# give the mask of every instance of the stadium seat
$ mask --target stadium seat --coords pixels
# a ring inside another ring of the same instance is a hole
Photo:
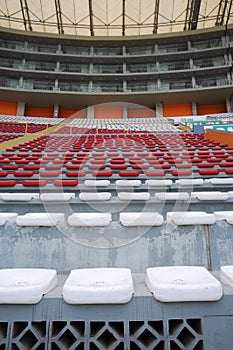
[[[224,220],[229,224],[233,225],[233,211],[214,211],[213,213],[215,217],[216,221],[223,220]]]
[[[146,272],[146,284],[156,300],[163,302],[212,301],[215,301],[221,299],[223,293],[221,284],[205,267],[193,266],[166,266],[162,267],[156,267],[148,268]]]
[[[110,224],[111,220],[111,214],[109,213],[84,213],[80,212],[78,213],[74,213],[68,217],[68,224],[71,226],[85,226],[102,227],[107,226]]]
[[[56,226],[59,222],[64,221],[64,214],[62,213],[29,213],[22,215],[18,215],[17,219],[16,217],[16,222],[18,226]]]
[[[109,192],[81,192],[79,195],[79,199],[82,201],[107,201],[111,199],[111,193]]]
[[[53,182],[54,186],[59,187],[70,187],[68,186],[74,187],[78,185],[79,183],[79,181],[77,180],[69,180],[64,179],[62,180],[54,180]]]
[[[91,269],[86,269],[72,270],[63,287],[63,297],[66,302],[70,304],[120,304],[129,302],[132,298],[134,291],[133,282],[130,269],[121,268],[95,268]]]
[[[5,212],[1,212],[0,215],[0,226],[2,226],[6,224],[6,222],[16,222],[16,221],[18,214],[16,213]]]
[[[119,176],[124,177],[135,177],[139,176],[139,171],[119,171]]]
[[[191,194],[191,198],[196,198],[201,201],[209,201],[213,200],[218,201],[224,201],[228,199],[228,194],[227,192],[213,191],[204,191],[200,192],[192,192]]]
[[[56,270],[48,269],[26,268],[22,269],[18,268],[16,269],[10,268],[12,269],[4,269],[0,270],[0,304],[35,304],[39,303],[43,296],[51,290],[56,287],[57,283],[57,275]]]
[[[233,288],[233,267],[232,265],[228,265],[226,266],[221,266],[220,269],[220,278],[222,283],[232,288]]]
[[[141,180],[116,180],[115,184],[117,185],[115,186],[122,187],[137,187],[141,186]]]
[[[214,214],[209,214],[205,212],[200,211],[188,212],[177,212],[173,211],[175,212],[167,212],[167,222],[170,223],[172,222],[177,225],[210,225],[215,223],[215,218]]]
[[[27,202],[32,200],[33,199],[39,199],[39,194],[37,193],[17,193],[13,192],[15,193],[4,193],[0,194],[0,198],[4,201],[18,201]]]
[[[75,198],[75,193],[70,193],[66,192],[60,193],[49,193],[45,192],[47,193],[41,193],[40,196],[41,201],[46,202],[55,201],[68,201]],[[39,197],[39,194],[38,195]]]
[[[130,227],[139,226],[137,227],[144,226],[161,226],[163,222],[163,217],[161,214],[154,212],[123,212],[121,213],[120,214],[120,221],[123,226]]]
[[[187,201],[189,198],[189,193],[183,192],[157,192],[159,193],[155,193],[155,198],[161,201]]]

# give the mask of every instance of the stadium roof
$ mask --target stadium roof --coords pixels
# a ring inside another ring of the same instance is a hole
[[[233,24],[233,0],[0,0],[0,26],[15,29],[38,32],[93,36],[119,36],[144,35],[160,33],[168,33],[207,28],[222,25]]]

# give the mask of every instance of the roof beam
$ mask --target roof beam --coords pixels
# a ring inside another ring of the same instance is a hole
[[[230,16],[232,4],[232,0],[220,0],[218,10],[218,12],[215,25],[217,26],[220,25],[224,25],[224,19],[226,15],[226,23],[225,23],[227,26]]]
[[[158,26],[158,20],[159,10],[160,0],[155,0],[155,4],[154,19],[153,30],[153,34],[157,34]]]
[[[188,0],[187,6],[186,13],[185,21],[184,30],[193,30],[197,29],[198,20],[201,2],[201,0]]]
[[[92,4],[92,0],[89,0],[89,11],[90,27],[90,35],[93,36],[94,36],[94,32],[93,21],[93,11]]]
[[[21,9],[23,18],[24,26],[26,31],[28,30],[32,31],[31,21],[30,19],[29,10],[27,2],[27,0],[20,0]]]
[[[122,0],[122,36],[125,36],[125,0]]]
[[[56,15],[57,19],[57,23],[58,33],[60,34],[64,34],[64,31],[62,21],[62,13],[61,9],[60,0],[55,0]]]

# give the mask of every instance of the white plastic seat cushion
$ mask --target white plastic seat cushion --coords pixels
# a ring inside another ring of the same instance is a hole
[[[21,269],[4,269],[0,270],[0,304],[33,304],[37,303],[41,300],[43,295],[47,293],[54,288],[57,284],[57,275],[56,270],[50,269],[25,268]]]
[[[125,213],[120,213],[120,221],[122,225],[127,227],[134,226],[161,226],[163,222],[163,216],[158,213],[154,212],[123,212]]]
[[[212,214],[214,214],[215,218],[217,221],[222,220],[227,220],[225,221],[229,224],[233,224],[233,211],[216,211]]]
[[[37,193],[2,193],[0,196],[3,201],[31,201],[33,199],[39,199],[39,194]]]
[[[233,288],[233,265],[229,265],[227,266],[221,266],[220,271],[220,276],[221,282]]]
[[[83,192],[79,194],[79,199],[82,201],[105,201],[110,200],[111,196],[111,193],[109,192]]]
[[[46,202],[49,201],[68,201],[75,198],[75,193],[42,193],[40,196],[40,198],[41,200]]]
[[[85,180],[84,183],[85,186],[90,187],[108,187],[110,184],[110,180]]]
[[[149,192],[119,192],[118,194],[118,198],[121,200],[125,201],[132,200],[149,200],[150,196]]]
[[[227,200],[229,197],[227,192],[213,191],[205,191],[203,192],[192,192],[191,194],[191,198],[196,198],[199,200],[203,201],[214,200],[218,201]]]
[[[222,287],[220,282],[215,277],[210,274],[206,268],[197,266],[171,266],[167,267],[160,267],[148,268],[146,272],[146,285],[153,294],[154,298],[160,301],[165,302],[201,301],[214,301],[219,300],[222,296]]]
[[[94,268],[92,269],[82,269],[72,270],[63,287],[63,297],[66,302],[70,304],[117,304],[126,303],[130,301],[133,295],[134,291],[132,276],[130,270],[125,268]]]
[[[145,183],[147,185],[150,187],[156,187],[171,186],[173,182],[174,181],[167,179],[169,180],[164,180],[148,179],[150,180],[146,180]]]
[[[68,217],[68,224],[71,226],[107,226],[110,224],[111,220],[111,213],[74,213]]]
[[[188,186],[203,185],[203,181],[204,183],[203,179],[179,179],[175,181],[177,185],[178,184],[182,186]]]
[[[0,226],[2,226],[6,224],[6,222],[16,222],[16,220],[18,215],[17,213],[13,213],[3,212],[1,213],[0,214]]]
[[[64,214],[62,213],[28,213],[24,215],[19,215],[16,220],[17,225],[20,226],[56,226],[57,222],[64,221]]]
[[[163,201],[167,201],[171,200],[173,201],[184,200],[184,201],[189,199],[189,194],[186,192],[157,192],[159,193],[155,193],[155,198],[160,200]]]
[[[173,222],[177,225],[207,225],[214,224],[215,222],[215,217],[213,214],[209,214],[205,212],[199,211],[195,211],[197,212],[168,212],[167,215],[167,222]]]
[[[122,187],[139,187],[141,184],[141,180],[116,180],[115,184],[117,185],[115,186]]]
[[[214,185],[219,185],[217,184],[223,185],[221,184],[226,185],[233,184],[233,178],[211,178],[209,179],[205,179],[206,184],[207,183],[210,183]]]

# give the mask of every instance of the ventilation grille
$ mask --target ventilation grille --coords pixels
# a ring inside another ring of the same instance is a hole
[[[165,321],[128,321],[130,322],[116,321],[109,322],[103,321],[64,321],[20,322],[6,323],[8,322],[0,322],[0,350],[94,350],[186,350],[204,350],[201,319],[174,319]]]

